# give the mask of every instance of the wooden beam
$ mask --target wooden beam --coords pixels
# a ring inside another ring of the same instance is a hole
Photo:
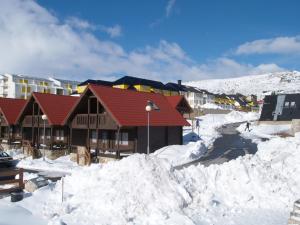
[[[120,127],[118,127],[117,134],[117,145],[116,158],[119,159],[120,159],[119,143],[120,139]]]
[[[37,109],[38,111],[37,115],[38,113],[37,117],[37,121],[38,123],[37,128],[38,126],[37,134],[38,138],[37,136],[37,149],[39,149],[40,145],[39,147],[40,143],[40,108],[38,105]],[[44,137],[45,139],[45,135],[44,133]]]
[[[35,104],[33,101],[32,114],[32,143],[34,146],[34,116]]]
[[[87,124],[88,129],[87,133],[88,131],[87,136],[87,148],[90,152],[90,98],[88,98],[88,109]]]
[[[98,123],[99,115],[99,103],[97,99],[96,100],[97,108],[96,123],[96,135],[97,139],[96,140],[96,157],[98,157],[99,151],[99,127]]]
[[[54,128],[53,130],[53,125],[51,125],[50,130],[50,149],[53,150],[53,132]]]

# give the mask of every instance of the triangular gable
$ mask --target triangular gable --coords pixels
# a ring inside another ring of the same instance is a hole
[[[19,121],[23,113],[31,106],[29,105],[34,103],[32,102],[34,101],[38,104],[42,112],[48,117],[48,121],[50,125],[64,125],[64,122],[66,117],[69,113],[69,112],[73,107],[73,106],[79,98],[77,97],[51,94],[41,93],[34,92],[23,109],[18,119]]]
[[[0,110],[8,125],[14,125],[17,123],[17,119],[25,104],[26,104],[26,100],[20,99],[2,98],[0,98]]]

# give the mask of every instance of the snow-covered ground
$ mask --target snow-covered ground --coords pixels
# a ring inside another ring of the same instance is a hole
[[[266,74],[251,76],[245,76],[236,78],[222,79],[213,79],[197,81],[189,82],[185,83],[185,84],[207,90],[213,93],[220,93],[233,94],[240,93],[246,95],[254,94],[260,96],[264,91],[269,93],[269,94],[273,91],[282,91],[286,93],[300,93],[300,72],[296,71],[291,72],[278,72]]]
[[[228,225],[283,225],[287,223],[288,216],[294,201],[300,198],[300,136],[296,137],[282,138],[278,137],[258,144],[258,152],[254,155],[247,155],[220,165],[212,165],[208,167],[200,166],[191,166],[182,170],[175,170],[167,160],[157,158],[153,155],[149,156],[137,154],[116,162],[84,168],[69,176],[64,179],[64,203],[61,202],[61,181],[54,186],[49,186],[41,189],[28,198],[17,204],[42,217],[52,224],[174,224]]]
[[[41,158],[32,160],[32,157],[25,158],[20,161],[17,166],[21,168],[32,170],[48,171],[66,173],[71,173],[74,169],[78,167],[77,163],[70,160],[70,156],[68,155],[59,158],[55,160],[51,160],[47,158],[44,162],[43,158]]]
[[[168,160],[164,157],[156,157],[172,151],[183,152],[184,147],[189,153],[210,143],[217,135],[215,128],[225,123],[237,122],[256,119],[256,115],[234,113],[226,115],[218,115],[201,117],[199,132],[201,140],[181,147],[171,146],[161,149],[159,153],[148,155],[136,154],[118,161],[110,162],[104,165],[93,165],[89,167],[82,167],[64,178],[64,197],[62,203],[62,182],[53,183],[35,192],[29,197],[18,203],[12,204],[6,199],[0,201],[4,201],[8,208],[12,206],[19,206],[31,212],[33,217],[42,218],[40,224],[46,221],[50,224],[133,224],[212,225],[285,225],[294,201],[300,198],[300,132],[294,137],[283,138],[273,135],[288,128],[279,127],[252,127],[252,131],[247,133],[242,130],[243,136],[247,134],[249,138],[256,138],[255,132],[261,135],[272,135],[272,139],[262,142],[258,142],[258,152],[254,155],[247,155],[223,164],[206,167],[199,165],[177,170],[173,166],[178,160],[171,154],[172,160]],[[185,160],[190,157],[186,155],[180,160]]]

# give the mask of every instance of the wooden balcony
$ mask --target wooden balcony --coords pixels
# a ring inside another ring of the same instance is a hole
[[[97,115],[95,114],[90,114],[88,117],[88,114],[77,114],[73,120],[72,123],[72,128],[79,129],[88,129],[88,127],[91,129],[96,129],[97,125],[99,129],[110,129],[114,130],[117,129],[117,126],[115,122],[106,114],[99,114],[97,119]]]
[[[33,124],[34,127],[38,127],[38,123],[40,128],[41,127],[45,126],[44,125],[44,121],[42,120],[42,116],[34,116],[28,115],[26,116],[25,117],[23,121],[23,127],[32,127]],[[48,120],[46,120],[45,123],[46,127],[49,126]],[[32,120],[33,118],[33,122]]]

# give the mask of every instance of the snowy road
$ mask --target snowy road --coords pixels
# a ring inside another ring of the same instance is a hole
[[[218,130],[222,136],[216,139],[213,145],[204,156],[200,158],[200,159],[184,165],[180,167],[176,167],[179,169],[200,163],[208,167],[211,164],[221,164],[230,160],[235,159],[246,154],[254,154],[257,150],[257,144],[253,143],[251,140],[241,137],[236,129],[242,123],[234,123],[230,124],[224,125]]]

